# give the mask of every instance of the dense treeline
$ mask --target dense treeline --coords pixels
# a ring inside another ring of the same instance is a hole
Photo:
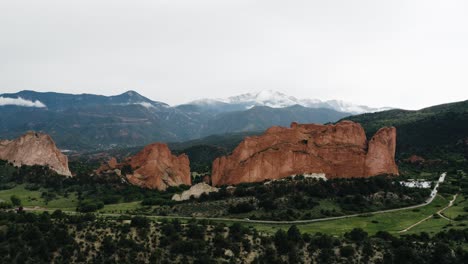
[[[229,225],[199,221],[189,221],[185,223],[176,220],[157,223],[143,217],[139,217],[117,220],[98,218],[91,214],[77,215],[66,215],[58,210],[51,214],[45,213],[40,214],[7,212],[0,212],[0,263],[7,263],[195,263],[322,263],[409,263],[413,264],[438,263],[466,263],[468,256],[468,229],[460,230],[452,229],[430,236],[426,233],[397,237],[385,232],[379,232],[372,236],[361,229],[354,229],[340,238],[319,233],[313,234],[302,234],[296,226],[278,230],[274,235],[263,234],[239,224]]]
[[[198,201],[188,201],[195,206],[199,203],[205,202],[226,201],[228,214],[246,214],[253,219],[290,220],[315,218],[373,211],[377,210],[402,207],[422,203],[426,200],[430,193],[430,189],[409,188],[402,186],[392,177],[382,176],[367,178],[339,179],[321,180],[304,178],[302,175],[294,178],[288,178],[278,181],[244,184],[237,185],[235,189],[222,187],[219,192],[201,196]],[[333,206],[324,208],[320,207],[321,201],[326,201]],[[319,212],[313,212],[315,208],[321,208]]]

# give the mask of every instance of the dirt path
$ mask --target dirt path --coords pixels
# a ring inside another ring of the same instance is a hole
[[[452,220],[448,218],[443,215],[442,216],[442,212],[451,207],[456,199],[458,195],[459,194],[455,194],[452,199],[447,206],[436,212],[436,214],[449,221],[451,221]],[[431,215],[427,217],[408,227],[407,228],[400,231],[397,233],[404,233],[408,231],[418,225],[434,217]]]

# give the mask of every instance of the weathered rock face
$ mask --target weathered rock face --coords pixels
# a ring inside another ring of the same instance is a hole
[[[110,169],[120,169],[124,172],[126,166],[130,166],[134,173],[125,175],[130,183],[145,188],[164,190],[170,186],[177,186],[182,184],[191,185],[189,161],[188,157],[184,154],[177,157],[171,154],[171,152],[166,144],[159,143],[155,143],[145,147],[145,148],[134,156],[121,163],[117,164],[116,160],[112,160],[107,164],[105,166]]]
[[[209,185],[203,182],[204,183],[199,183],[195,185],[191,186],[191,188],[190,189],[185,191],[180,194],[174,194],[172,198],[172,200],[176,201],[180,201],[189,200],[192,196],[195,198],[199,198],[203,193],[207,194],[213,192],[217,192],[220,190],[217,188]]]
[[[396,147],[396,128],[392,127],[385,127],[380,129],[379,129],[369,142],[368,146],[368,150],[365,162],[365,176],[372,176],[382,174],[391,174],[398,175],[398,169],[395,163],[394,159]]]
[[[327,178],[348,177],[367,177],[382,174],[398,174],[398,169],[394,160],[396,141],[396,131],[394,127],[383,128],[377,132],[371,140],[367,142],[364,129],[359,124],[349,121],[343,121],[335,125],[300,124],[292,123],[291,128],[277,127],[270,128],[262,136],[246,138],[233,152],[231,156],[217,158],[213,164],[212,179],[213,185],[218,186],[228,184],[236,184],[246,182],[258,182],[267,179],[277,179],[297,174],[324,173]]]
[[[60,174],[66,176],[72,176],[68,166],[68,160],[67,156],[61,153],[50,136],[44,133],[29,132],[14,140],[0,140],[0,159],[12,162],[15,166],[28,165],[37,165],[46,166]]]
[[[112,170],[115,170],[117,168],[118,164],[117,159],[114,157],[112,157],[107,163],[103,164],[95,171],[98,174],[102,174],[100,173],[108,171]]]
[[[417,164],[425,162],[425,159],[417,155],[412,155],[407,159],[403,161],[413,164]]]

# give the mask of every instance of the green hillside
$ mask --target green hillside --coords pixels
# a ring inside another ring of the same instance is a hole
[[[351,116],[344,119],[361,123],[365,129],[369,139],[379,128],[385,126],[395,126],[397,129],[397,158],[406,158],[413,154],[419,155],[431,159],[448,159],[448,160],[465,162],[468,155],[468,101],[464,101],[454,103],[439,105],[415,111],[401,110],[394,110]]]

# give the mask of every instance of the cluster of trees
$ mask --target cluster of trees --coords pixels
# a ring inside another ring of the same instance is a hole
[[[439,188],[439,192],[442,194],[453,195],[457,193],[463,194],[463,195],[467,196],[468,194],[468,174],[463,170],[456,169],[458,170],[453,170],[448,173],[449,177],[446,177],[444,184],[442,184]]]
[[[304,219],[314,217],[336,216],[342,214],[367,212],[376,210],[401,207],[423,203],[430,193],[429,189],[408,188],[401,185],[394,177],[380,176],[368,178],[336,179],[327,180],[307,179],[303,177],[289,178],[279,181],[272,181],[267,184],[261,183],[238,184],[233,192],[222,186],[219,192],[201,196],[199,202],[222,200],[229,201],[227,213],[232,214],[239,214],[257,211],[249,217],[254,218],[277,220],[285,220]],[[320,215],[311,216],[310,211],[319,206],[322,200],[327,200],[335,204],[338,211],[334,208],[319,208]],[[248,198],[250,202],[244,202]]]
[[[84,162],[71,162],[70,166],[76,174],[75,177],[65,177],[58,175],[47,167],[43,166],[27,166],[15,167],[11,164],[5,161],[0,160],[0,189],[7,189],[15,187],[18,184],[25,184],[25,188],[34,191],[41,190],[43,199],[48,202],[61,196],[66,196],[73,192],[77,193],[79,203],[77,210],[81,212],[92,212],[100,209],[107,204],[113,204],[122,202],[143,201],[142,205],[172,205],[171,198],[174,193],[178,193],[189,188],[187,186],[171,187],[164,192],[142,188],[128,184],[120,177],[114,174],[111,174],[103,176],[93,175],[93,170],[96,164]]]
[[[79,246],[75,239],[69,231],[68,226],[59,221],[64,217],[68,217],[67,224],[74,223],[85,225],[96,218],[92,215],[74,216],[65,216],[58,211],[51,215],[47,213],[40,214],[26,213],[0,212],[0,227],[4,224],[6,228],[0,229],[0,263],[50,263],[53,258],[59,262],[66,262]]]
[[[377,263],[465,263],[468,256],[468,229],[460,230],[451,229],[431,236],[426,233],[396,237],[386,232],[377,232],[374,236],[357,227],[341,237],[318,233],[313,234],[303,233],[294,225],[286,229],[279,229],[273,234],[261,234],[254,229],[238,224],[229,225],[192,220],[184,223],[177,220],[157,222],[153,222],[144,217],[114,219],[96,218],[93,214],[68,215],[56,210],[53,214],[46,213],[38,214],[23,212],[0,212],[0,263],[121,263],[243,263],[252,252],[257,256],[253,263],[367,263],[371,261]]]
[[[14,207],[20,207],[22,206],[22,202],[20,198],[18,196],[14,195],[13,195],[11,196],[10,197],[10,201],[0,201],[0,209],[10,209]]]

